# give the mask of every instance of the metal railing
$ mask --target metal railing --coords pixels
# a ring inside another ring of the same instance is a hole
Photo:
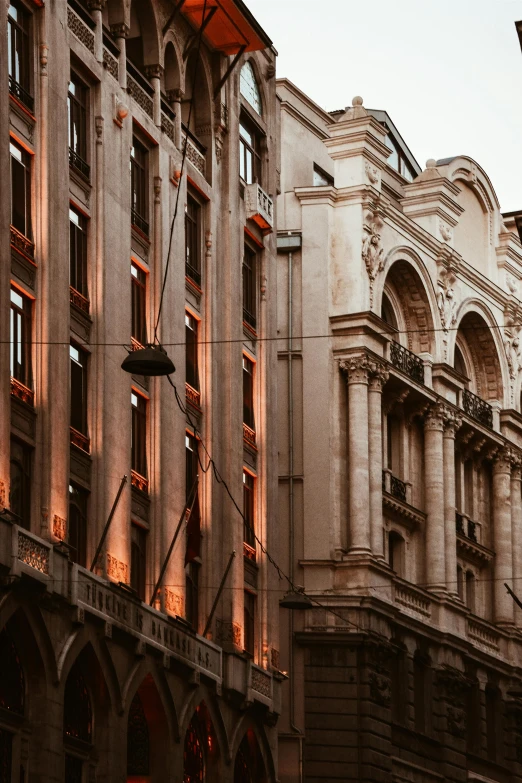
[[[393,340],[390,344],[390,360],[393,366],[405,373],[413,380],[420,384],[424,385],[424,365],[422,359],[415,354]]]
[[[457,534],[461,535],[476,543],[479,543],[479,539],[477,533],[479,526],[477,523],[470,519],[462,513],[456,512],[456,530]]]
[[[131,209],[131,219],[132,225],[139,229],[145,236],[149,237],[149,223],[133,209]]]
[[[493,411],[492,406],[481,398],[466,389],[464,389],[462,393],[462,408],[468,416],[489,429],[493,429]]]
[[[201,285],[201,272],[194,267],[190,263],[186,262],[185,267],[186,276],[200,287]]]
[[[32,113],[34,112],[34,100],[30,93],[25,89],[11,76],[9,76],[9,92],[26,108]]]
[[[89,181],[90,175],[90,166],[87,162],[83,160],[81,156],[76,153],[72,148],[69,148],[69,162],[70,166],[79,172],[83,176]]]

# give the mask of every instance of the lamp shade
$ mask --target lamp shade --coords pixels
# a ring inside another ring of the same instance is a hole
[[[280,607],[293,610],[306,610],[312,608],[313,604],[309,597],[304,594],[304,592],[297,592],[290,590],[279,603]]]
[[[130,352],[123,362],[121,366],[123,370],[133,375],[154,376],[164,376],[169,375],[175,372],[175,366],[168,356],[166,352],[161,346],[149,344],[146,347]]]

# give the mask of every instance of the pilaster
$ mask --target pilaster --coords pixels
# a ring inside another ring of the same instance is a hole
[[[440,403],[436,403],[430,407],[425,415],[424,429],[425,433],[425,491],[427,516],[425,541],[426,561],[426,581],[430,589],[441,592],[446,590],[445,535],[445,504],[443,479],[444,473],[443,442],[444,424],[446,411],[445,406]]]

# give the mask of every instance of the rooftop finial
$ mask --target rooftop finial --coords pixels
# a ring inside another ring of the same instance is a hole
[[[437,167],[436,160],[434,159],[428,159],[426,162],[426,168],[429,169],[434,169]]]
[[[363,106],[363,98],[360,96],[355,96],[352,100],[352,106],[355,107]]]

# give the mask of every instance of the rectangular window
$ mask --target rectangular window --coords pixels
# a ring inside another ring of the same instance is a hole
[[[71,407],[70,412],[70,426],[79,433],[85,436],[87,435],[87,353],[74,344],[70,344],[70,403]]]
[[[131,263],[131,285],[132,307],[132,315],[131,336],[140,346],[144,346],[147,342],[146,323],[146,273],[138,266],[134,263]]]
[[[10,468],[10,488],[9,503],[10,511],[16,516],[18,524],[27,529],[30,529],[31,482],[31,465],[32,449],[20,441],[13,438],[11,439]]]
[[[28,388],[32,388],[31,365],[31,317],[32,303],[30,299],[24,296],[15,288],[11,286],[10,297],[11,302],[10,309],[10,373],[13,378]]]
[[[334,185],[334,178],[314,163],[313,172],[313,186],[328,186]]]
[[[24,236],[31,239],[31,168],[30,157],[20,145],[11,140],[10,145],[11,177],[11,225]]]
[[[243,354],[243,421],[251,430],[255,431],[254,400],[254,363],[247,357]]]
[[[29,30],[30,14],[15,0],[11,0],[8,10],[8,68],[10,93],[24,104],[31,113],[34,109],[34,102],[30,92],[30,65]]]
[[[243,504],[244,526],[244,543],[254,551],[248,553],[251,559],[255,559],[256,538],[255,537],[255,520],[254,503],[255,497],[254,493],[255,487],[255,478],[249,473],[243,470]]]
[[[196,562],[191,562],[186,566],[185,573],[185,618],[196,632],[198,628],[199,602],[199,577],[200,565]]]
[[[244,250],[242,271],[243,293],[243,321],[250,327],[255,330],[257,322],[257,260],[256,253],[249,247],[245,245]]]
[[[197,200],[188,194],[187,197],[187,203],[185,209],[185,233],[186,255],[186,276],[193,281],[199,286],[201,286],[201,207]]]
[[[186,447],[186,501],[189,501],[198,473],[198,442],[195,436],[187,432],[185,437]]]
[[[70,228],[70,286],[86,300],[88,309],[87,268],[87,219],[71,206],[69,210]]]
[[[131,436],[131,468],[141,476],[146,477],[147,473],[146,450],[146,428],[147,406],[147,399],[132,391],[131,396],[132,417]]]
[[[256,600],[256,596],[248,591],[244,591],[244,651],[253,657],[255,652],[255,622]]]
[[[186,358],[186,381],[194,390],[199,391],[198,356],[198,321],[190,313],[186,312],[185,317]]]
[[[69,508],[68,531],[68,543],[70,548],[69,553],[72,561],[84,567],[87,567],[87,509],[89,493],[85,490],[73,484],[69,484]]]
[[[139,598],[145,602],[146,572],[147,544],[147,531],[139,525],[132,523],[131,526],[131,586],[136,592]]]
[[[260,181],[260,162],[259,146],[260,148],[259,134],[248,121],[243,116],[240,121],[240,178],[247,184],[251,184]]]
[[[87,161],[87,151],[88,147],[87,136],[87,113],[88,87],[81,81],[77,75],[71,72],[68,90],[68,122],[69,156],[70,165],[88,179],[90,175],[90,167]]]
[[[131,179],[131,216],[132,224],[147,236],[149,233],[148,214],[147,183],[147,150],[134,136],[131,151],[130,167]]]

